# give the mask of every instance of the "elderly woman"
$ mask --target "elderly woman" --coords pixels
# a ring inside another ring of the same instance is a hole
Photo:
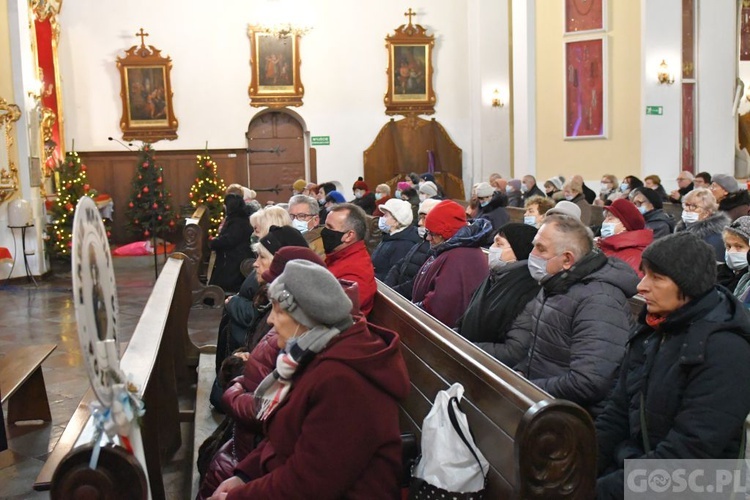
[[[524,219],[523,223],[538,229],[543,222],[544,217],[547,211],[555,207],[555,202],[553,198],[547,198],[539,196],[532,196],[526,200],[525,205]]]
[[[611,174],[604,174],[601,179],[599,195],[593,204],[600,206],[608,205],[617,198],[619,185],[617,177]]]
[[[544,182],[544,189],[546,196],[552,199],[556,202],[561,200],[565,198],[562,191],[562,187],[564,183],[564,179],[558,176],[556,176],[551,178]],[[528,202],[528,198],[526,201]]]
[[[601,228],[601,238],[597,241],[597,245],[606,256],[619,258],[624,261],[642,278],[641,263],[641,255],[645,248],[653,242],[653,231],[645,228],[645,220],[636,206],[627,199],[617,199],[610,206],[604,207],[605,215]]]
[[[384,281],[389,271],[399,260],[405,256],[414,245],[420,242],[417,227],[412,225],[413,216],[410,203],[402,200],[390,199],[379,208],[385,214],[379,218],[378,226],[383,234],[382,240],[373,251],[371,257],[376,276],[379,280]]]
[[[222,482],[211,498],[216,499],[264,498],[398,498],[401,467],[401,443],[397,403],[409,393],[408,373],[400,353],[398,336],[393,332],[369,326],[363,316],[354,321],[350,313],[351,303],[336,279],[325,269],[305,261],[290,261],[268,289],[273,306],[269,321],[277,332],[278,345],[282,350],[277,359],[275,370],[261,381],[252,394],[238,384],[229,389],[225,398],[233,405],[243,405],[252,411],[265,437],[234,469],[234,476]]]
[[[663,187],[661,183],[661,178],[657,175],[652,174],[645,177],[643,187],[650,189],[656,192],[662,202],[668,201],[668,195]],[[632,195],[633,190],[629,191]]]
[[[533,239],[537,232],[536,228],[529,225],[517,223],[508,223],[500,228],[494,237],[494,244],[489,248],[488,259],[490,273],[475,292],[466,310],[457,323],[457,331],[467,339],[473,342],[503,363],[512,367],[522,360],[527,354],[530,346],[532,325],[531,310],[533,306],[533,300],[540,288],[538,282],[530,276],[527,263],[528,256],[533,248]]]
[[[217,237],[209,241],[208,245],[210,249],[216,253],[216,260],[209,284],[220,286],[224,291],[233,293],[238,291],[243,281],[243,277],[240,271],[242,260],[253,257],[250,242],[253,231],[248,220],[245,210],[245,205],[239,188],[235,190],[229,190],[224,199],[226,218]]]
[[[750,251],[750,216],[742,216],[730,224],[723,232],[723,239],[725,247],[725,264],[718,266],[718,283],[733,291],[735,296],[744,302],[747,297],[750,286],[750,278],[748,278],[748,251]]]
[[[678,222],[675,228],[675,233],[684,231],[694,234],[714,248],[717,262],[723,263],[725,258],[725,249],[722,237],[723,231],[731,222],[728,216],[718,210],[718,205],[712,193],[708,189],[700,188],[691,191],[683,197],[683,205],[682,220]]]
[[[250,222],[254,231],[254,235],[258,240],[267,234],[271,226],[291,226],[292,222],[287,210],[281,207],[275,206],[270,206],[256,212],[250,216]]]
[[[583,184],[577,179],[571,179],[564,184],[563,190],[564,196],[566,201],[570,201],[578,206],[581,212],[580,219],[583,224],[587,226],[591,224],[592,205],[587,202],[583,193]]]
[[[637,288],[647,303],[629,343],[629,348],[619,372],[619,379],[595,425],[597,434],[599,478],[597,482],[597,498],[622,498],[624,487],[624,462],[629,459],[737,459],[740,454],[744,420],[750,411],[750,393],[744,384],[750,377],[750,318],[747,311],[728,290],[714,285],[716,277],[715,255],[713,249],[694,235],[683,232],[658,239],[643,252],[642,263],[645,275]]]
[[[631,192],[630,199],[643,216],[646,224],[646,228],[652,230],[654,234],[654,238],[659,238],[673,233],[676,223],[673,217],[665,212],[663,208],[663,203],[657,192],[645,187],[640,187]]]

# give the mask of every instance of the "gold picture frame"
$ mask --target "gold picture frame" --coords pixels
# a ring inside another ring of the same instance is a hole
[[[288,106],[299,106],[303,105],[304,87],[301,82],[300,69],[301,62],[299,49],[301,36],[297,34],[278,35],[269,33],[259,26],[248,26],[248,33],[251,43],[251,66],[252,70],[251,81],[248,92],[251,106],[256,107],[282,108]]]
[[[398,27],[393,35],[386,37],[386,46],[388,54],[388,66],[387,70],[388,84],[384,100],[387,115],[409,115],[434,114],[434,108],[436,100],[433,84],[433,73],[432,54],[434,46],[434,35],[428,35],[425,29],[419,24],[412,24],[411,17],[415,14],[410,10],[406,14],[409,18],[409,23]]]
[[[173,96],[170,75],[172,65],[171,58],[161,56],[160,51],[150,44],[147,48],[143,41],[143,37],[149,35],[142,32],[136,35],[142,37],[141,46],[134,46],[127,50],[124,58],[117,57],[117,66],[120,73],[121,85],[122,115],[120,123],[124,141],[137,140],[152,143],[162,139],[173,140],[177,138],[178,121],[175,117],[172,100]]]

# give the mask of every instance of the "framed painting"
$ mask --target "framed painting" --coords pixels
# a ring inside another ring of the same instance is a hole
[[[299,47],[301,35],[291,34],[284,36],[267,33],[261,28],[256,26],[250,26],[247,31],[251,41],[251,62],[252,70],[251,83],[249,89],[250,105],[254,107],[265,106],[275,108],[290,106],[301,106],[305,87],[301,84]]]
[[[606,57],[607,51],[606,36],[599,36],[594,38],[568,41],[564,43],[564,80],[565,84],[564,115],[565,119],[564,139],[575,139],[606,138],[607,130],[607,62]]]
[[[607,30],[607,0],[564,0],[565,4],[564,27],[564,34],[568,35],[575,34],[582,34]]]
[[[126,57],[117,59],[117,66],[120,72],[121,82],[122,116],[120,126],[123,132],[123,141],[138,140],[151,143],[164,139],[172,140],[177,138],[178,122],[174,114],[172,99],[173,95],[170,78],[171,58],[161,56],[160,51],[153,46],[141,43],[140,47],[134,46],[126,51]]]
[[[432,53],[434,45],[434,35],[426,35],[426,31],[421,25],[413,25],[410,20],[409,25],[402,25],[395,31],[394,35],[386,37],[386,45],[389,60],[387,71],[388,84],[384,100],[387,115],[409,115],[434,114],[434,109],[436,98],[433,86],[433,76]]]

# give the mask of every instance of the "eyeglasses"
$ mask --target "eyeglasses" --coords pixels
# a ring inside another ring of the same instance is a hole
[[[319,214],[289,214],[290,218],[293,220],[298,220],[302,221],[307,222],[317,215]]]
[[[703,208],[699,206],[694,204],[687,203],[683,203],[682,205],[684,210],[688,211],[693,212],[700,210]]]

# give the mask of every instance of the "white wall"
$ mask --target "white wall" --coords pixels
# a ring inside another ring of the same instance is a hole
[[[513,46],[513,93],[512,116],[514,143],[513,177],[520,178],[528,174],[536,176],[536,28],[535,2],[524,0],[512,0]]]
[[[507,121],[483,108],[473,121],[472,110],[482,105],[475,89],[470,88],[478,75],[480,83],[507,81],[507,10],[488,0],[424,0],[410,3],[394,0],[355,3],[344,0],[245,1],[195,2],[133,0],[128,2],[69,2],[63,7],[60,56],[67,140],[75,139],[76,150],[85,151],[114,149],[107,136],[121,137],[118,125],[121,111],[119,74],[114,61],[139,40],[134,35],[140,27],[152,35],[146,39],[173,59],[172,81],[175,114],[179,121],[178,140],[158,142],[157,150],[202,149],[207,140],[210,148],[244,148],[247,125],[258,109],[249,107],[247,90],[250,80],[250,47],[246,25],[261,21],[262,9],[305,9],[314,28],[300,43],[302,83],[305,87],[304,105],[297,109],[312,135],[330,135],[332,145],[317,147],[318,180],[338,179],[347,189],[362,171],[362,154],[389,118],[384,113],[383,97],[386,90],[387,55],[384,38],[407,19],[402,14],[410,7],[419,14],[414,20],[436,36],[433,61],[435,65],[436,117],[464,152],[464,180],[468,185],[475,171],[492,170],[497,163],[507,169]],[[485,47],[484,34],[470,42],[474,24],[488,32],[490,48]],[[479,72],[470,66],[470,58],[478,45],[483,49],[472,63],[486,68]],[[470,2],[476,9],[474,20],[467,19]],[[493,165],[475,167],[475,161]],[[474,150],[487,147],[487,154]]]

